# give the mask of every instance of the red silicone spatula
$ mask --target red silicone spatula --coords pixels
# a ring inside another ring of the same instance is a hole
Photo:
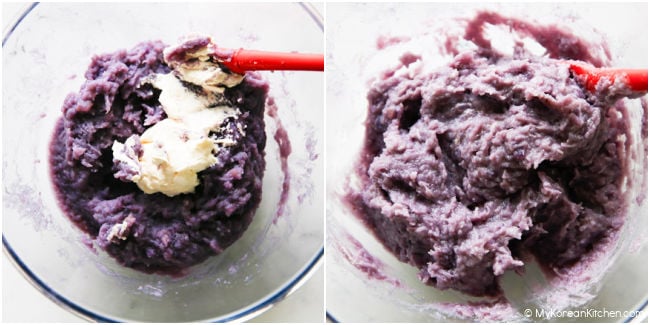
[[[242,74],[247,71],[262,70],[292,70],[315,71],[324,71],[324,58],[322,54],[290,53],[261,51],[255,50],[238,49],[233,51],[231,56],[226,60],[220,62],[233,72]]]
[[[587,90],[594,91],[599,81],[603,78],[609,78],[612,82],[617,78],[621,78],[631,91],[647,92],[648,88],[648,69],[630,69],[608,68],[597,68],[582,64],[570,63],[570,70],[577,75],[585,77],[585,86]]]

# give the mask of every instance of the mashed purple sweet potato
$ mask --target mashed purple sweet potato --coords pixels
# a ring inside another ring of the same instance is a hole
[[[628,128],[625,109],[615,96],[589,93],[569,71],[567,60],[581,60],[600,67],[607,61],[590,53],[589,44],[577,37],[551,26],[538,26],[485,11],[467,23],[463,39],[450,39],[444,46],[453,59],[432,73],[409,67],[423,58],[413,53],[405,53],[396,67],[385,72],[369,88],[365,140],[358,169],[361,186],[347,193],[346,200],[388,249],[401,260],[419,268],[421,281],[441,289],[454,289],[476,296],[496,296],[502,294],[498,280],[508,270],[523,271],[525,255],[532,254],[544,266],[556,271],[580,263],[584,255],[598,248],[616,234],[624,222],[626,209],[621,190],[626,173],[625,151]],[[532,38],[545,48],[544,56],[533,55],[521,42],[510,56],[495,50],[483,34],[486,24],[508,26],[511,32]]]
[[[192,193],[169,196],[160,193],[146,194],[128,180],[130,176],[114,159],[111,147],[115,141],[124,142],[128,137],[139,134],[167,117],[159,101],[160,91],[143,80],[154,73],[169,73],[170,68],[163,59],[164,43],[155,41],[142,43],[131,49],[93,57],[85,76],[86,80],[79,91],[68,96],[63,106],[63,116],[58,123],[51,144],[50,161],[53,181],[61,206],[72,221],[96,240],[96,242],[121,264],[145,272],[177,274],[185,269],[221,252],[241,236],[250,223],[261,199],[262,179],[265,167],[264,152],[266,139],[263,117],[268,85],[255,74],[247,74],[242,84],[224,90],[222,99],[235,106],[242,114],[225,119],[217,133],[228,133],[230,143],[215,153],[217,163],[198,173],[199,183]],[[223,136],[211,131],[210,137]]]

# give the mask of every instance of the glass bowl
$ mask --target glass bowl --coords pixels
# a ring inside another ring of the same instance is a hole
[[[433,3],[385,4],[374,3],[356,4],[330,3],[327,7],[327,102],[326,249],[326,307],[329,320],[344,322],[388,322],[519,321],[601,322],[642,320],[646,317],[648,261],[647,238],[647,169],[643,142],[640,136],[634,139],[637,171],[629,180],[630,192],[643,199],[633,202],[617,248],[613,254],[594,265],[593,276],[584,286],[558,287],[549,286],[541,270],[534,265],[527,265],[525,276],[507,272],[501,282],[510,304],[488,302],[450,290],[442,291],[418,282],[416,268],[397,260],[352,213],[342,202],[347,177],[352,173],[358,158],[364,135],[369,80],[384,70],[397,64],[404,51],[437,51],[435,27],[454,28],[444,22],[459,17],[472,17],[476,9],[491,9],[505,16],[534,17],[539,23],[565,21],[575,32],[599,36],[590,25],[603,32],[609,44],[615,66],[640,68],[647,67],[647,27],[637,22],[647,22],[647,4],[470,4]],[[639,135],[647,119],[639,99],[628,101],[635,134]],[[384,43],[396,42],[377,53],[379,35]],[[535,296],[538,287],[544,288],[542,296]]]
[[[144,4],[110,3],[46,3],[30,6],[3,39],[3,247],[20,271],[49,298],[85,318],[97,321],[183,322],[188,321],[242,321],[254,317],[297,288],[321,263],[323,256],[323,159],[322,155],[323,133],[323,75],[319,73],[293,72],[262,72],[263,77],[270,83],[269,96],[275,98],[279,119],[289,135],[292,151],[288,159],[290,186],[285,211],[276,218],[284,176],[281,166],[279,146],[272,136],[278,126],[275,119],[265,115],[268,138],[262,201],[253,222],[243,236],[221,254],[191,268],[189,274],[180,278],[146,274],[122,267],[100,249],[94,250],[89,247],[89,238],[70,222],[58,206],[50,179],[48,163],[48,145],[66,95],[79,89],[92,55],[130,48],[142,41],[159,39],[168,44],[175,44],[180,37],[189,34],[210,34],[219,45],[228,48],[238,47],[276,51],[323,52],[323,24],[319,13],[309,5],[293,3],[273,4],[148,3]]]

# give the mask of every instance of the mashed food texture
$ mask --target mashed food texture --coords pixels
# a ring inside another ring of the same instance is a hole
[[[348,192],[347,199],[384,245],[401,260],[418,267],[421,281],[441,289],[455,289],[474,296],[496,296],[501,294],[498,278],[509,270],[523,271],[525,254],[532,254],[542,265],[556,271],[583,262],[583,257],[597,249],[619,230],[625,218],[621,188],[626,174],[624,156],[628,128],[623,106],[615,98],[590,93],[570,74],[566,60],[582,60],[598,66],[605,64],[608,59],[590,55],[588,44],[567,32],[547,26],[541,27],[484,11],[467,23],[464,38],[451,40],[444,46],[453,59],[447,64],[427,73],[417,67],[422,59],[415,53],[405,53],[400,63],[373,82],[367,97],[369,104],[366,122],[366,135],[359,169],[361,188]],[[534,39],[545,48],[544,55],[534,55],[521,44],[515,44],[514,53],[505,54],[494,49],[482,33],[486,24],[505,25],[513,33]]]
[[[63,108],[63,116],[57,125],[50,149],[50,159],[53,181],[62,207],[70,219],[94,238],[96,243],[123,265],[146,272],[180,274],[187,268],[221,252],[241,236],[250,223],[261,199],[262,179],[265,167],[264,152],[266,139],[263,116],[268,86],[257,74],[233,75],[221,69],[211,53],[215,46],[208,38],[197,36],[176,47],[168,47],[159,41],[143,42],[132,49],[94,56],[80,90],[67,96]]]

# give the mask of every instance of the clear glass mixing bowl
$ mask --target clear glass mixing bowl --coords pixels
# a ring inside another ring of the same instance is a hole
[[[189,34],[208,34],[222,47],[323,53],[323,26],[321,16],[309,5],[290,3],[271,4],[179,3],[44,3],[31,6],[3,39],[3,245],[5,251],[29,280],[54,301],[85,318],[98,321],[144,321],[165,322],[246,320],[262,312],[303,283],[320,264],[323,256],[323,158],[321,154],[323,143],[323,75],[319,73],[297,72],[263,72],[270,85],[270,96],[276,100],[280,120],[286,129],[293,149],[288,161],[291,178],[290,191],[285,212],[274,222],[283,180],[278,145],[271,136],[278,126],[273,118],[265,116],[269,137],[266,152],[267,168],[264,179],[262,202],[252,223],[242,238],[222,253],[191,269],[189,275],[181,278],[144,274],[122,267],[100,250],[95,252],[88,247],[88,238],[64,216],[55,199],[48,170],[48,145],[65,96],[79,89],[92,55],[133,47],[141,41],[158,39],[173,45],[181,36]]]
[[[418,52],[427,47],[437,51],[435,27],[442,25],[450,30],[454,25],[445,25],[444,20],[459,17],[471,17],[476,9],[488,8],[507,16],[532,17],[542,23],[559,21],[581,35],[598,36],[590,25],[603,32],[610,46],[615,66],[639,68],[647,67],[647,4],[549,4],[515,3],[501,4],[401,3],[397,4],[375,3],[328,3],[326,14],[327,28],[326,49],[328,57],[327,72],[327,121],[326,266],[326,309],[331,320],[345,322],[388,322],[507,321],[627,321],[644,319],[648,296],[647,203],[647,169],[641,137],[635,138],[632,155],[636,155],[635,171],[628,181],[629,190],[638,201],[633,203],[616,252],[596,264],[593,271],[594,277],[586,281],[584,286],[550,288],[539,268],[527,265],[524,277],[508,272],[501,283],[512,306],[475,303],[473,308],[463,308],[467,301],[483,301],[450,290],[441,291],[418,282],[416,267],[397,261],[341,202],[345,180],[355,166],[364,135],[364,122],[367,112],[368,79],[379,76],[380,71],[396,65],[400,56],[412,45]],[[633,133],[639,135],[646,119],[639,100],[630,100]],[[547,309],[555,303],[566,311],[593,311],[580,317],[567,313],[555,313],[558,317],[539,317],[539,313],[554,311]],[[377,54],[377,40],[378,36],[386,36],[383,41],[399,43]],[[615,312],[594,317],[588,316],[602,310]],[[550,289],[541,291],[546,296],[535,296],[540,286]],[[409,42],[402,36],[413,37]]]

